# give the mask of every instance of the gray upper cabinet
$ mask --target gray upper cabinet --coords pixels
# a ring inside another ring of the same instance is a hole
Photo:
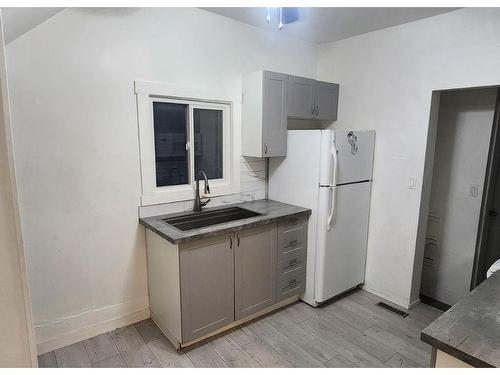
[[[338,105],[339,85],[334,83],[316,81],[315,90],[314,100],[315,104],[315,119],[320,120],[331,120],[335,121],[337,119]]]
[[[334,83],[323,82],[301,77],[266,71],[259,71],[245,76],[243,80],[242,125],[242,155],[253,157],[281,157],[286,156],[286,140],[287,118],[311,120],[330,120],[334,122],[337,118],[339,85]]]
[[[181,296],[182,332],[182,342],[187,343],[227,325],[234,321],[234,274],[233,243],[231,235],[224,235],[183,245],[180,249],[179,257]]]
[[[288,93],[288,75],[266,71],[260,71],[252,74],[244,78],[243,85],[242,130],[242,153],[244,156],[263,157],[286,156],[286,141]]]
[[[273,224],[265,226],[249,229],[236,234],[235,261],[235,321],[253,314],[275,303],[276,297],[276,277],[277,255],[277,224]]]
[[[289,76],[288,111],[288,117],[302,119],[313,119],[315,111],[314,104],[314,98],[316,81],[315,80],[294,76]]]
[[[337,120],[339,84],[324,82],[293,76],[289,76],[288,109],[288,117],[309,120]]]

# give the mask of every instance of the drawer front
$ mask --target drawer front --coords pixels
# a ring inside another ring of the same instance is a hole
[[[290,277],[278,282],[277,287],[277,302],[293,296],[303,293],[305,290],[305,273]]]
[[[302,274],[306,272],[306,256],[305,252],[302,252],[296,256],[292,257],[289,259],[279,262],[277,268],[278,282],[282,280],[289,279],[293,276]]]
[[[278,225],[278,261],[282,261],[288,259],[299,256],[306,253],[307,245],[307,221],[303,219],[294,221],[290,220],[282,222]]]

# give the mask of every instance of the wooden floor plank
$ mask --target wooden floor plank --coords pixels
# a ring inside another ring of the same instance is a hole
[[[56,368],[58,367],[56,358],[54,350],[40,355],[38,357],[38,367],[41,368]]]
[[[295,367],[324,367],[323,364],[298,346],[291,340],[269,324],[261,320],[258,320],[247,327]]]
[[[55,354],[58,366],[58,367],[63,368],[81,368],[92,367],[90,359],[84,346],[83,342],[79,342],[56,350],[55,349]]]
[[[358,367],[357,365],[347,359],[343,356],[339,354],[340,355],[338,355],[327,362],[325,364],[326,367],[331,368],[349,368]]]
[[[181,351],[177,351],[169,341],[164,337],[156,340],[151,341],[147,344],[149,348],[152,352],[163,368],[179,368],[194,367],[193,363],[185,353]]]
[[[113,356],[94,363],[93,362],[93,367],[98,368],[123,368],[127,367],[125,362],[120,354],[117,354]]]
[[[208,368],[217,368],[228,367],[226,363],[222,359],[216,352],[211,345],[207,344],[203,344],[186,352],[186,354],[189,358],[195,367]]]
[[[86,349],[90,359],[93,364],[97,362],[102,361],[108,358],[115,356],[118,352],[116,347],[109,333],[105,333],[83,341],[85,348]]]
[[[224,361],[229,367],[246,368],[257,367],[261,366],[244,350],[233,340],[227,336],[222,336],[211,342],[210,344],[214,349],[217,353]]]
[[[287,368],[292,366],[285,358],[278,353],[268,345],[261,339],[257,339],[247,344],[243,349],[256,361],[264,368]]]
[[[160,339],[166,337],[163,333],[155,323],[151,319],[147,319],[142,321],[135,324],[134,325],[137,330],[146,344],[152,341]]]
[[[324,363],[338,355],[336,351],[331,348],[324,342],[309,333],[296,324],[286,318],[285,315],[280,312],[267,317],[265,320],[267,322],[286,336],[290,338],[293,342],[320,362]]]
[[[302,327],[307,331],[326,342],[331,347],[350,361],[361,367],[388,367],[385,363],[350,341],[346,339],[335,331],[328,327],[311,318],[299,324]]]
[[[144,341],[134,326],[127,326],[127,327],[114,330],[110,334],[116,346],[128,367],[135,367],[139,368],[146,367],[161,367],[158,361]]]
[[[232,331],[227,335],[232,339],[242,347],[243,347],[252,342],[258,339],[258,337],[251,331],[245,326],[243,327]]]
[[[404,356],[399,353],[397,353],[386,362],[390,367],[397,368],[415,368],[422,367],[421,365]]]
[[[391,348],[392,348],[397,352],[414,361],[418,363],[422,366],[429,367],[431,358],[430,354],[422,350],[417,347],[377,326],[374,326],[366,330],[366,334],[370,336]]]
[[[296,308],[293,308],[294,304],[280,311],[285,317],[291,321],[296,324],[301,323],[301,322],[306,320],[309,316]],[[296,304],[302,304],[305,302],[299,302]]]
[[[382,362],[386,361],[396,353],[396,351],[384,345],[378,341],[368,336],[363,332],[354,328],[345,321],[337,316],[331,315],[327,309],[319,308],[305,307],[309,310],[312,319],[314,319],[326,326],[345,339],[356,345]]]
[[[235,329],[209,342],[201,343],[190,349],[177,352],[153,321],[149,319],[42,355],[38,357],[40,367],[222,367],[250,367],[254,366],[275,367],[408,367],[430,366],[431,347],[420,340],[420,330],[442,313],[438,310],[419,303],[409,311],[410,315],[405,318],[375,306],[376,302],[381,301],[395,307],[400,307],[363,290],[356,290],[322,307],[314,308],[301,301],[243,327]]]

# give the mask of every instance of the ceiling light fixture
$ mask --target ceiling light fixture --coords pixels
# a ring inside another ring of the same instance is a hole
[[[299,18],[299,12],[298,8],[286,8],[281,7],[277,8],[278,12],[279,20],[277,27],[278,31],[283,29],[285,24],[289,24],[294,22],[298,20]],[[271,23],[271,8],[268,7],[267,10],[266,22],[269,24]]]

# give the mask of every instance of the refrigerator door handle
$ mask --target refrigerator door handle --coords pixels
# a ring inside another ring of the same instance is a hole
[[[331,202],[331,208],[330,213],[328,219],[328,231],[330,231],[332,226],[335,222],[336,200],[336,196],[338,165],[338,156],[336,147],[333,141],[331,150],[333,161],[333,170],[332,183],[330,187],[332,191]]]

